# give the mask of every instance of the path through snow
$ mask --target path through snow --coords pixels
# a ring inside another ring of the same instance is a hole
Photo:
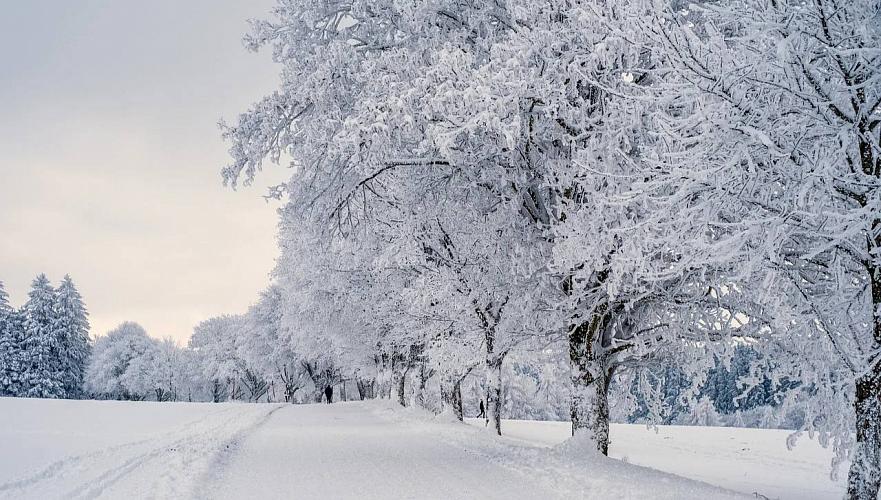
[[[556,493],[537,485],[527,477],[485,461],[463,449],[440,441],[429,432],[411,426],[397,425],[366,410],[362,404],[292,406],[280,411],[244,442],[243,446],[234,453],[214,490],[206,492],[205,498],[287,498],[381,499],[416,498],[424,499],[475,498],[487,499],[498,498],[557,498]]]
[[[387,401],[291,406],[279,411],[244,441],[240,449],[231,450],[214,480],[206,482],[215,487],[205,490],[205,498],[221,498],[454,499],[654,498],[699,499],[740,497],[734,493],[693,481],[597,456],[586,458],[560,451],[551,451],[498,438],[483,431],[453,423],[418,410],[403,409]]]

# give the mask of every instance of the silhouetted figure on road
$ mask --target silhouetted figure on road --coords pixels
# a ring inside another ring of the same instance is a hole
[[[478,418],[486,418],[484,403],[482,399],[479,404],[479,411]]]
[[[329,404],[332,403],[333,391],[333,390],[332,386],[326,386],[325,391],[324,389],[324,394],[326,398],[326,402]]]

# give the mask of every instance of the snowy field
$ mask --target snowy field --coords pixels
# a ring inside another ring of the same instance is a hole
[[[612,455],[625,461],[593,456],[576,443],[558,446],[569,434],[566,423],[506,421],[503,428],[509,437],[498,439],[483,430],[477,421],[470,428],[420,411],[398,408],[386,401],[316,405],[97,402],[0,398],[0,498],[605,498],[755,498],[754,491],[770,498],[838,498],[844,485],[828,480],[829,453],[806,440],[790,453],[784,446],[785,432],[741,429],[666,427],[656,433],[641,426],[614,426]]]
[[[788,499],[837,499],[843,497],[848,464],[841,465],[837,482],[830,478],[831,451],[823,448],[805,435],[798,439],[794,449],[788,451],[785,441],[790,431],[722,427],[661,426],[651,430],[642,425],[612,424],[610,455],[630,463],[652,468],[761,497]],[[570,436],[569,422],[503,421],[503,430],[509,438],[540,446],[549,447],[558,445]],[[469,424],[482,426],[483,422],[469,419]]]

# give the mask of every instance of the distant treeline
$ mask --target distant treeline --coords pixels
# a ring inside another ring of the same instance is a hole
[[[19,310],[10,306],[6,293],[0,281],[0,396],[170,401],[234,401],[307,403],[321,401],[330,387],[333,400],[392,397],[392,381],[379,376],[358,378],[320,359],[311,359],[290,349],[278,349],[277,296],[267,292],[246,314],[220,316],[198,324],[188,346],[182,348],[172,339],[162,340],[149,336],[143,326],[128,321],[95,340],[90,340],[86,307],[72,280],[66,275],[56,290],[42,273],[34,281],[26,303]],[[779,414],[778,426],[797,426],[793,416],[778,410],[779,393],[766,378],[751,383],[751,369],[759,353],[747,346],[737,346],[728,363],[717,362],[702,381],[695,381],[676,366],[646,367],[640,377],[631,377],[632,388],[625,398],[614,398],[614,420],[671,424],[767,426],[770,419],[761,417],[770,412]],[[550,381],[546,366],[542,370],[528,359],[513,357],[504,365],[503,412],[506,418],[565,420],[568,412],[568,396],[555,379],[567,378],[565,365]],[[482,376],[476,374],[463,380],[463,411],[474,416],[485,392]],[[639,380],[661,394],[663,410],[657,411],[642,394],[649,389],[635,387]],[[418,396],[412,385],[404,398],[408,400]],[[686,400],[692,398],[700,403],[690,406]]]

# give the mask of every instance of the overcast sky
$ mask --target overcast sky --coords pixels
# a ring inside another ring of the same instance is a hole
[[[265,16],[272,0],[30,0],[4,3],[0,17],[0,226],[0,276],[16,307],[23,303],[34,275],[44,271],[55,284],[69,272],[86,300],[94,334],[103,334],[124,320],[138,321],[155,337],[171,336],[185,343],[196,323],[215,314],[243,312],[267,283],[275,255],[275,204],[265,203],[263,186],[283,179],[280,168],[261,185],[234,192],[222,186],[219,171],[226,161],[226,149],[215,123],[222,117],[229,119],[275,87],[278,73],[267,53],[251,54],[240,45],[248,18]]]

